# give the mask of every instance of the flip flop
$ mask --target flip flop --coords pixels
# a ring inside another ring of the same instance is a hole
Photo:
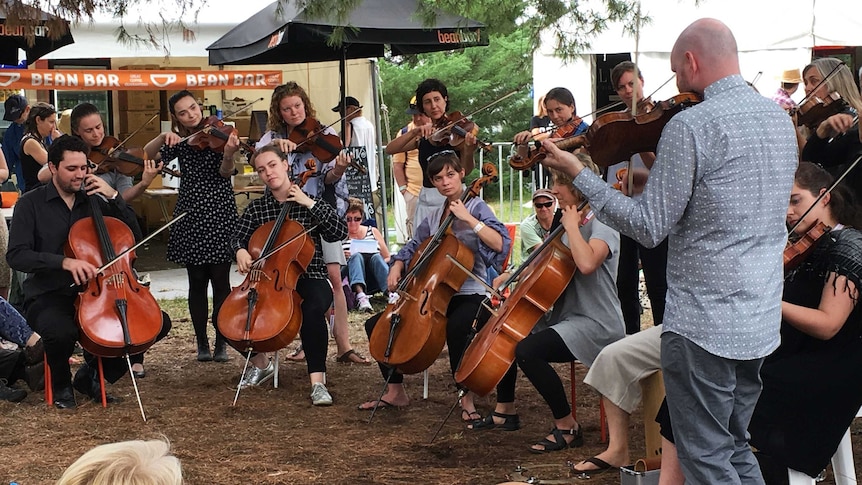
[[[595,476],[606,472],[610,470],[615,470],[619,468],[612,465],[597,457],[592,457],[583,461],[583,463],[589,463],[594,465],[598,468],[586,470],[577,469],[575,464],[571,468],[573,473],[588,478],[591,476]]]
[[[368,360],[363,356],[355,351],[356,350],[351,349],[336,358],[336,362],[344,364],[352,364],[369,365],[373,363]]]
[[[286,356],[286,361],[300,362],[304,361],[305,357],[303,349],[301,345],[292,352]]]
[[[394,408],[398,407],[387,401],[383,399],[375,400],[368,401],[357,406],[357,409],[361,411],[370,411],[374,409],[374,403],[378,403],[377,405],[377,409]],[[363,404],[370,404],[372,405],[369,407],[363,407]]]

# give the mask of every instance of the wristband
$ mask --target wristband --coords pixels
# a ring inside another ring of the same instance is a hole
[[[487,226],[482,222],[481,221],[477,223],[473,228],[474,233],[478,234],[482,229],[483,228]]]
[[[407,185],[401,185],[397,188],[402,192],[405,191],[407,189]]]

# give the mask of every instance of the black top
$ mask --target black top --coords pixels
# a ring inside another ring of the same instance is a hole
[[[815,132],[809,137],[801,155],[801,160],[816,163],[823,167],[835,177],[839,177],[854,160],[862,154],[862,143],[859,138],[859,129],[858,124],[844,134],[830,139],[820,139]],[[857,202],[862,201],[862,166],[856,166],[841,183],[849,188],[854,195]]]
[[[38,173],[42,166],[32,156],[25,153],[23,147],[27,140],[35,140],[45,148],[44,142],[37,137],[28,133],[21,140],[20,158],[22,167],[22,172],[24,177],[25,191],[29,191],[43,185],[38,179]]]
[[[78,289],[71,287],[73,282],[72,275],[61,267],[64,257],[64,246],[67,241],[71,226],[78,220],[88,217],[92,214],[88,196],[81,192],[77,193],[71,211],[57,191],[53,182],[28,191],[16,204],[9,235],[9,245],[6,258],[10,266],[15,270],[34,274],[23,283],[25,303],[45,293],[54,292],[58,294],[75,295]],[[114,200],[106,201],[101,197],[96,196],[104,215],[118,218],[139,234],[138,224],[131,211],[126,211],[126,202],[118,195]]]
[[[530,124],[530,130],[537,128],[548,128],[551,124],[550,118],[547,116],[542,117],[536,116],[532,116]]]

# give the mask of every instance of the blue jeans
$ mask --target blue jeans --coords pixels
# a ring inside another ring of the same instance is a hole
[[[27,341],[34,332],[29,326],[24,317],[9,303],[4,299],[0,298],[0,336],[22,347],[26,346]]]
[[[389,268],[382,256],[378,253],[367,255],[361,253],[357,253],[350,256],[347,262],[348,278],[351,290],[356,285],[361,285],[367,294],[372,294],[378,291],[386,290]]]

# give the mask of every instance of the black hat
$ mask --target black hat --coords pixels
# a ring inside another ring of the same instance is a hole
[[[7,98],[4,104],[5,106],[5,113],[2,120],[9,121],[14,121],[18,119],[28,106],[28,102],[27,99],[20,95],[12,95]]]
[[[347,96],[346,99],[346,105],[349,106],[354,106],[359,108],[363,108],[362,107],[357,99],[351,96]],[[342,103],[340,101],[339,103],[336,107],[332,108],[333,113],[334,112],[340,112],[342,107]]]
[[[408,105],[408,107],[405,111],[406,114],[410,115],[423,114],[418,108],[416,104],[416,96],[413,96],[410,101]]]

